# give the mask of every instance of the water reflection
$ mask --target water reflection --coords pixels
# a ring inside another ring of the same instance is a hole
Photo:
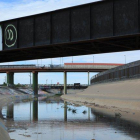
[[[7,106],[7,118],[12,118],[10,119],[14,118],[14,104],[13,103],[8,105]]]
[[[26,137],[26,140],[46,140],[46,136],[48,140],[93,140],[91,139],[102,140],[119,139],[119,140],[140,138],[140,127],[136,126],[125,121],[122,121],[117,118],[113,118],[100,113],[88,107],[71,104],[67,102],[64,102],[60,99],[46,98],[48,99],[37,99],[31,102],[19,103],[14,105],[13,110],[14,115],[12,120],[7,119],[5,122],[7,127],[11,130],[11,129],[16,131],[10,133],[11,139],[20,140],[24,140]],[[8,108],[4,107],[2,113],[5,117]],[[75,110],[75,113],[72,111]]]
[[[105,124],[109,126],[110,126],[115,129],[115,130],[117,134],[117,130],[118,131],[122,133],[124,133],[130,137],[136,139],[140,139],[140,126],[137,124],[129,121],[123,120],[120,118],[112,117],[100,112],[95,111],[97,110],[91,109],[91,113],[96,116],[95,122],[97,123],[99,122],[103,124]]]
[[[88,106],[88,119],[90,122],[90,110],[91,110]]]
[[[38,98],[36,98],[33,102],[33,121],[38,121]]]
[[[67,122],[67,103],[68,102],[64,101],[64,121]]]

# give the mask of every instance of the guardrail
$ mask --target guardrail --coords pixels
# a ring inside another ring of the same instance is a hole
[[[140,77],[140,59],[139,61],[133,62],[126,65],[121,66],[105,71],[98,74],[94,76],[90,79],[92,85],[93,84],[97,83],[106,82],[120,80],[132,78]]]

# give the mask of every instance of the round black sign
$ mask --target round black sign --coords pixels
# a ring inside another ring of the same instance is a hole
[[[15,26],[11,24],[9,24],[5,29],[5,45],[8,47],[12,47],[16,44],[17,38],[17,31]]]

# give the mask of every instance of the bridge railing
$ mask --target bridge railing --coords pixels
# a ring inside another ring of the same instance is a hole
[[[104,70],[109,69],[116,67],[115,65],[95,65],[97,64],[93,65],[88,64],[90,65],[72,65],[58,64],[59,65],[52,64],[42,65],[38,64],[36,65],[32,65],[28,64],[30,65],[0,65],[0,69],[25,69],[23,68],[27,69],[25,68],[30,69],[106,69]]]
[[[132,78],[140,77],[140,61],[135,61],[137,62],[133,62],[126,65],[121,66],[105,71],[98,74],[94,76],[90,79],[92,85],[93,84],[105,82],[109,82],[111,81],[122,80]]]
[[[64,68],[64,65],[53,65],[49,64],[47,65],[0,65],[0,69],[15,69],[28,68],[42,68],[55,69],[59,69],[57,68],[62,69]]]
[[[64,86],[64,84],[58,84],[60,85],[56,84],[44,84],[46,85],[42,84],[44,85],[39,85],[39,87],[43,87],[47,86],[45,87],[50,86],[58,86],[56,87]],[[80,84],[80,86],[88,86],[88,84]],[[67,84],[67,86],[74,86],[74,84]]]
[[[13,69],[16,68],[14,69],[23,68],[35,68],[37,66],[35,65],[0,65],[0,69]]]

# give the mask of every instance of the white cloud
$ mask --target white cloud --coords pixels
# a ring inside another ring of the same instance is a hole
[[[26,16],[41,13],[51,11],[58,9],[60,9],[73,6],[82,4],[91,2],[100,1],[98,0],[66,0],[20,0],[22,1],[8,2],[0,2],[0,21],[6,20],[14,18]]]

